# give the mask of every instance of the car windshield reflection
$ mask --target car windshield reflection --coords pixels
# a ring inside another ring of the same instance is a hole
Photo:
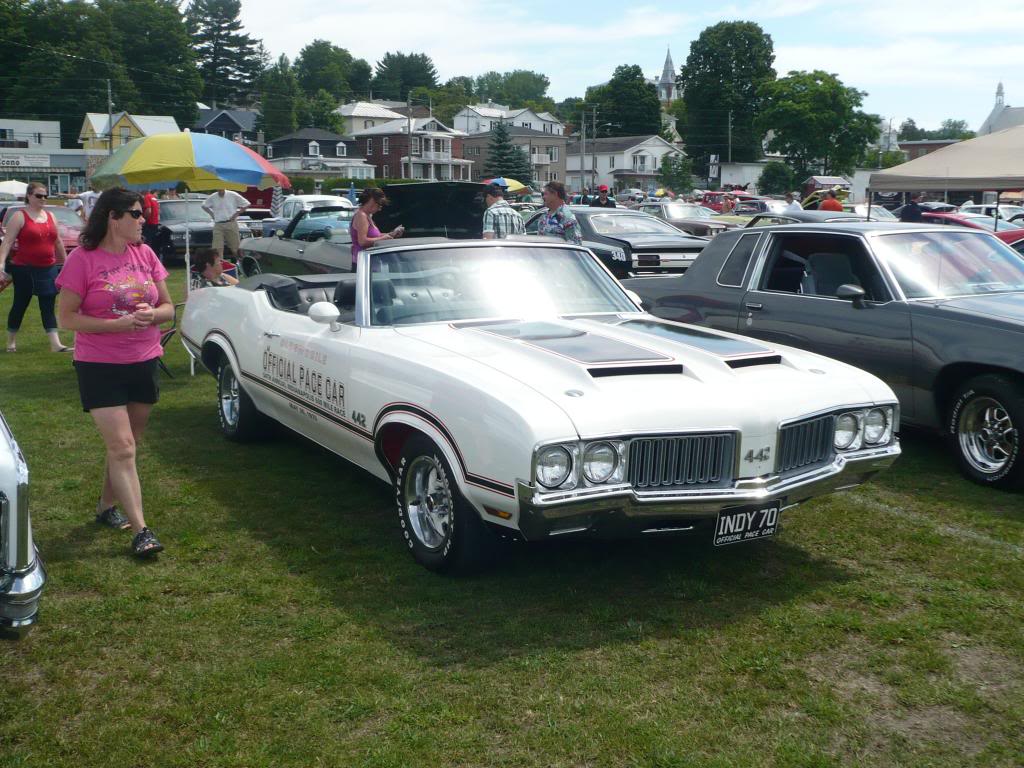
[[[875,251],[888,262],[903,292],[910,299],[936,298],[1018,291],[1024,290],[1024,257],[998,240],[981,233],[959,232],[922,232],[879,235],[875,240]]]
[[[211,216],[202,208],[202,201],[160,201],[160,219],[162,223],[183,223],[187,221],[196,222],[207,222],[212,220]]]
[[[371,323],[375,325],[397,325],[492,318],[552,318],[567,314],[633,312],[638,311],[619,286],[589,254],[580,250],[519,246],[515,247],[469,247],[407,250],[370,255],[371,285]]]
[[[670,234],[676,236],[680,234],[678,230],[663,221],[652,216],[644,215],[614,214],[589,216],[589,222],[595,233],[602,235],[611,236],[635,234]]]

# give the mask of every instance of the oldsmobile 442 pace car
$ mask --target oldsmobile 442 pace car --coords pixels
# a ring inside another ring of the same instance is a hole
[[[395,486],[399,523],[414,558],[433,571],[463,570],[481,564],[495,535],[533,540],[572,535],[657,535],[690,531],[717,545],[770,537],[786,509],[817,495],[857,485],[891,464],[899,454],[897,401],[888,386],[870,374],[815,354],[659,319],[641,310],[589,250],[553,241],[404,240],[361,252],[356,272],[305,276],[256,275],[231,288],[204,288],[191,293],[180,327],[186,348],[217,377],[220,425],[227,437],[241,441],[258,435],[269,419],[280,422]]]
[[[19,631],[27,628],[37,620],[39,600],[46,580],[45,570],[33,540],[29,507],[28,467],[7,423],[0,413],[0,629]]]

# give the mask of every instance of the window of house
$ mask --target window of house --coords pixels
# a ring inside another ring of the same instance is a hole
[[[42,142],[42,134],[37,132],[33,134],[33,142],[37,144],[41,144]]]
[[[266,145],[266,157],[269,158],[273,158],[273,145]]]
[[[373,152],[373,142],[372,138],[368,138],[366,142],[366,157],[372,156]]]
[[[343,157],[347,156],[347,147],[344,142],[338,142],[335,148],[337,158],[338,157]]]
[[[528,122],[524,122],[521,126],[528,129],[532,129],[532,123]]]
[[[307,153],[309,156],[316,157],[320,156],[320,148],[317,142],[313,141],[308,143],[307,149]]]
[[[382,154],[386,155],[389,154],[389,137],[382,137]]]
[[[551,174],[552,180],[556,180],[558,179],[558,175],[557,172],[553,171]]]
[[[419,155],[421,150],[420,147],[420,137],[411,137],[411,153],[414,155]]]
[[[0,129],[0,140],[6,141],[10,141],[14,139],[14,134],[13,129]]]
[[[612,154],[612,156],[609,156],[609,169],[614,169],[615,167],[615,158]]]
[[[543,132],[548,133],[552,132],[551,131],[551,127],[549,124],[545,123],[543,125]]]
[[[374,122],[371,120],[364,120],[363,123],[363,128],[365,129],[374,127]]]
[[[120,141],[121,145],[125,145],[131,140],[130,127],[126,126],[122,126],[119,130],[120,130]]]
[[[559,157],[558,152],[558,147],[554,146],[548,146],[547,149],[547,154],[549,158],[552,162],[557,162]]]

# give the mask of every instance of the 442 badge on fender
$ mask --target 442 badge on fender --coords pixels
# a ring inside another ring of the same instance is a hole
[[[775,500],[766,504],[728,508],[719,512],[714,535],[714,546],[720,546],[758,539],[773,535],[777,532],[779,515],[783,504],[783,500]]]

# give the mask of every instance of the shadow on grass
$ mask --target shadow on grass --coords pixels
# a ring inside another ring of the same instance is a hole
[[[228,526],[236,525],[276,554],[279,578],[299,576],[315,587],[307,592],[322,609],[302,620],[302,633],[328,636],[341,622],[354,622],[435,664],[480,664],[545,648],[580,649],[668,636],[733,623],[848,577],[843,569],[786,543],[784,536],[774,541],[716,549],[704,540],[562,541],[515,545],[485,573],[469,578],[442,577],[428,572],[413,562],[400,538],[390,487],[297,435],[285,431],[273,442],[250,445],[235,445],[219,438],[211,406],[189,406],[162,413],[178,436],[192,430],[191,437],[155,441],[152,449],[166,465],[192,470],[194,446],[200,444],[239,467],[237,484],[212,476],[198,480],[192,492],[204,498],[207,494],[229,512]]]

